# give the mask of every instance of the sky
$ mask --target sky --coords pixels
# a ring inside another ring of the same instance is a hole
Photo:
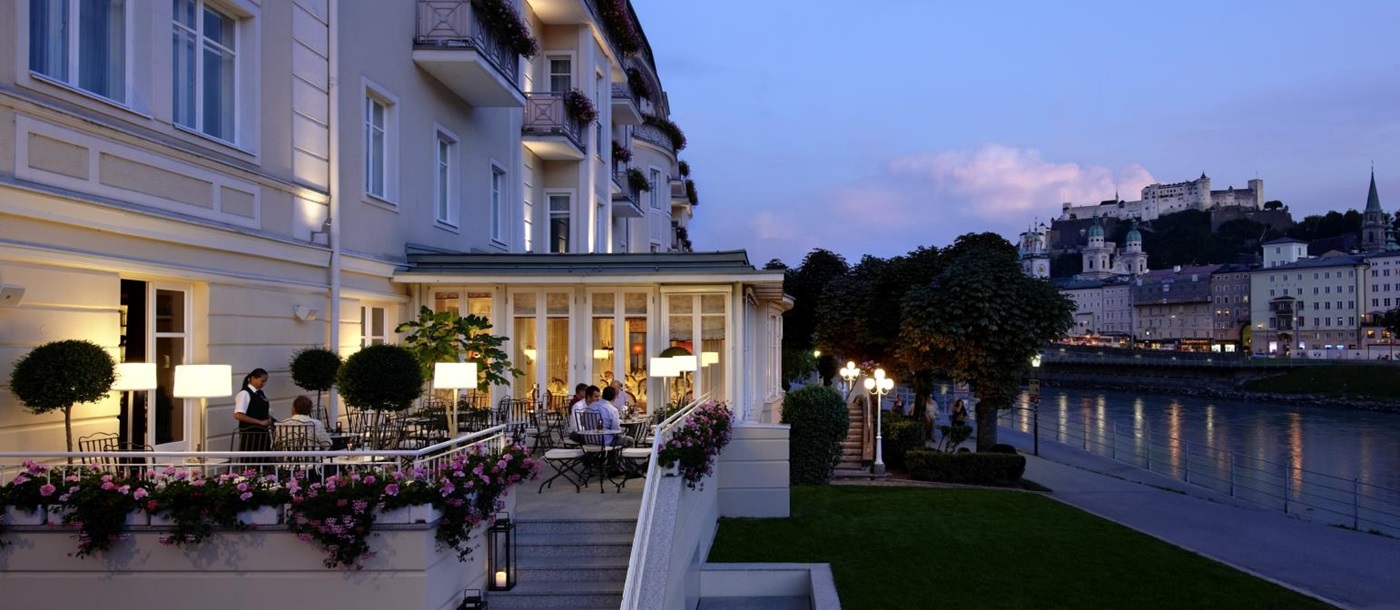
[[[827,248],[856,263],[864,254],[891,257],[924,245],[943,247],[963,233],[991,231],[1013,239],[1037,219],[1048,224],[1066,201],[1081,205],[1120,196],[1135,201],[1146,184],[1188,181],[1207,173],[1215,190],[1263,178],[1265,198],[1282,200],[1300,221],[1304,215],[1364,208],[1372,162],[1383,208],[1400,209],[1400,3],[1393,0],[1312,2],[1197,1],[1023,2],[932,0],[632,0],[650,42],[675,121],[690,140],[681,157],[691,165],[700,198],[689,232],[697,250],[745,249],[756,266],[776,257],[795,267],[813,247]]]

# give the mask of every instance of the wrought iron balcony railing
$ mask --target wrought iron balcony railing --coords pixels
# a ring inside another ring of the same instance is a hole
[[[471,0],[418,0],[417,23],[415,44],[451,48],[466,48],[475,50],[490,62],[512,84],[519,86],[520,55],[510,48],[496,30],[482,18]]]

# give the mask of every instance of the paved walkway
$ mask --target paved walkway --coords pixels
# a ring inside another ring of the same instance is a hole
[[[1026,478],[1052,489],[1050,497],[1279,584],[1345,608],[1400,610],[1400,540],[1362,533],[1286,516],[1282,513],[1254,507],[1230,497],[1042,439],[1040,458],[1028,455]],[[1030,453],[1030,436],[1001,428],[1000,438]]]

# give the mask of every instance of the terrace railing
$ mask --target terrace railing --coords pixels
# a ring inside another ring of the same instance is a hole
[[[566,94],[561,92],[526,92],[527,99],[522,133],[528,135],[557,135],[565,137],[580,150],[585,150],[582,134],[582,125],[567,110],[564,99]]]
[[[653,125],[645,124],[633,126],[633,137],[641,141],[650,143],[662,148],[665,150],[674,152],[673,143],[669,136],[661,129]]]
[[[699,405],[709,400],[709,395],[705,394],[676,412],[655,427],[638,517],[631,549],[621,608],[625,610],[634,610],[642,607],[642,586],[653,576],[647,575],[647,559],[651,539],[654,535],[658,490],[662,482],[662,470],[658,463],[660,449],[672,438],[676,431]],[[654,578],[665,580],[670,574],[657,574]],[[672,478],[671,483],[680,484],[680,479]]]

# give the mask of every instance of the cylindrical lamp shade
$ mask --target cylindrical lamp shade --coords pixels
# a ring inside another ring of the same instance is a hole
[[[231,365],[176,365],[173,395],[178,398],[202,398],[225,397],[233,395],[232,370]]]
[[[156,363],[126,362],[117,364],[116,369],[116,379],[111,389],[115,391],[139,391],[157,389]]]
[[[672,358],[655,358],[650,358],[649,367],[651,376],[664,378],[669,377],[677,377],[679,373]]]
[[[693,372],[697,370],[698,366],[697,357],[694,355],[686,355],[684,356],[672,356],[673,365],[678,372]]]
[[[719,352],[704,351],[701,355],[701,362],[702,366],[710,366],[719,362]]]
[[[477,364],[473,362],[439,362],[434,365],[433,387],[439,389],[453,389],[476,388],[478,384]]]
[[[600,360],[606,360],[611,358],[613,353],[612,350],[606,349],[593,349],[593,358]]]

